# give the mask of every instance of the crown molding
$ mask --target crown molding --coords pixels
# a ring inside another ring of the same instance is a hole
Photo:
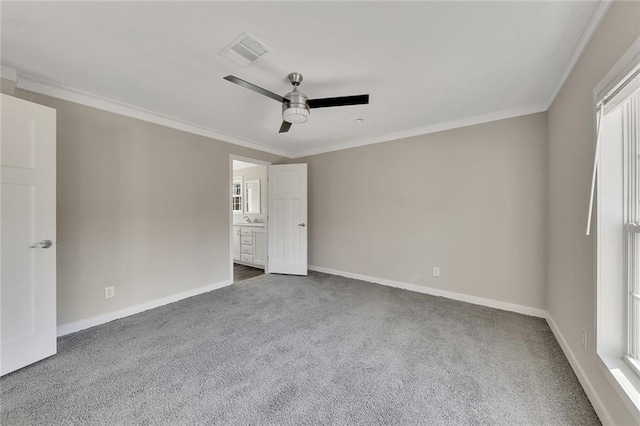
[[[577,43],[571,56],[563,71],[558,79],[550,96],[546,109],[550,108],[560,91],[571,74],[592,38],[609,10],[614,0],[603,0],[599,2],[581,36]]]
[[[206,137],[289,158],[297,158],[391,141],[449,130],[541,112],[548,110],[573,70],[612,4],[614,0],[603,0],[598,3],[569,60],[557,81],[547,102],[471,117],[363,139],[337,144],[330,146],[296,152],[285,152],[241,138],[157,113],[86,92],[53,83],[20,73],[11,68],[2,66],[2,77],[16,82],[16,87],[22,89],[66,100],[88,106],[165,126]]]
[[[573,70],[610,8],[614,0],[600,0],[581,36],[577,43],[571,56],[555,85],[547,102],[487,114],[423,127],[345,143],[323,148],[301,151],[293,154],[293,158],[297,158],[314,155],[389,141],[464,127],[540,112],[548,110]]]
[[[352,148],[423,135],[475,125],[542,112],[547,111],[547,103],[541,103],[528,106],[515,108],[496,112],[432,125],[373,137],[320,148],[302,151],[294,154],[292,158],[297,158]]]
[[[17,72],[17,88],[61,99],[121,115],[145,121],[213,139],[285,157],[292,158],[289,153],[262,145],[237,137],[158,113],[90,93],[53,83]],[[2,67],[3,77],[5,67]]]
[[[289,158],[297,158],[390,141],[464,127],[546,111],[548,104],[538,104],[506,110],[418,128],[373,137],[295,153],[278,150],[214,130],[147,110],[96,95],[20,73],[13,70],[17,77],[17,88],[61,99],[102,110],[168,127],[233,144]]]
[[[100,96],[20,73],[15,69],[2,65],[2,78],[15,82],[17,88],[69,101],[191,133],[245,147],[289,158],[297,158],[385,142],[479,124],[541,112],[548,110],[573,70],[601,23],[614,0],[600,0],[577,44],[569,60],[554,87],[547,102],[471,117],[363,139],[347,142],[326,147],[295,152],[286,152],[195,124]]]

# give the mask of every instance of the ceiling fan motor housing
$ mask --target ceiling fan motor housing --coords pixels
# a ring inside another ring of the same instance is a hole
[[[309,119],[310,111],[308,104],[308,98],[305,94],[298,92],[296,87],[293,91],[284,95],[286,101],[282,103],[282,112],[283,120],[293,124],[298,124],[306,122]]]

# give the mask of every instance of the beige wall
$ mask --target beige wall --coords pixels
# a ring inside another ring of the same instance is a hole
[[[593,89],[640,35],[640,2],[615,2],[551,107],[549,111],[549,234],[547,308],[577,359],[605,405],[617,424],[634,424],[631,415],[612,388],[595,360],[595,292],[594,275],[595,245],[593,236],[585,236],[586,214],[589,200],[591,169],[593,163],[594,145]],[[588,351],[582,350],[580,329],[588,330]]]
[[[267,166],[257,166],[255,167],[250,167],[234,171],[233,175],[236,177],[240,176],[243,177],[243,184],[246,188],[246,181],[260,179],[260,185],[261,209],[261,214],[250,214],[244,213],[242,214],[238,213],[233,215],[233,223],[244,223],[244,216],[248,216],[254,222],[256,219],[264,221],[266,217],[267,205]],[[246,200],[243,200],[243,203],[246,207]]]
[[[63,325],[204,286],[228,280],[230,275],[229,170],[229,153],[277,163],[281,158],[276,156],[84,106],[16,89],[16,96],[52,107],[57,110],[58,242],[58,325]],[[104,300],[104,286],[116,285],[116,298]]]
[[[289,161],[309,163],[309,263],[316,266],[430,287],[537,308],[545,308],[547,128],[546,112],[401,140],[317,155]],[[432,278],[433,266],[441,267],[441,278]]]
[[[631,424],[634,420],[594,360],[594,239],[583,235],[593,153],[592,89],[640,34],[640,2],[615,2],[548,112],[289,161],[309,163],[309,259],[311,265],[405,282],[548,310],[616,424]],[[230,153],[277,163],[283,158],[16,89],[16,95],[58,109],[58,321],[61,325],[228,279],[229,265],[228,157]],[[589,334],[589,351],[581,350],[580,331],[583,327]],[[104,300],[103,287],[116,285],[116,299]],[[431,276],[433,266],[441,267],[441,278]],[[2,81],[2,91],[14,90],[12,85]]]

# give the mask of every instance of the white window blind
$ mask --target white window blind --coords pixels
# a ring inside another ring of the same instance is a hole
[[[621,83],[617,84],[599,104],[596,119],[597,130],[596,155],[593,172],[593,182],[598,187],[597,246],[598,330],[598,353],[625,361],[631,376],[640,377],[640,66],[637,66]],[[593,192],[590,201],[595,201]]]
[[[629,99],[630,94],[636,92],[640,86],[640,65],[638,65],[624,78],[599,98],[601,99],[597,102],[596,135],[596,143],[592,173],[591,187],[586,230],[586,235],[590,235],[595,190],[601,141],[601,135],[602,121],[604,114],[616,108],[624,101]]]
[[[640,374],[640,239],[640,86],[629,96],[622,100],[621,109],[623,130],[624,162],[623,166],[624,186],[624,216],[625,248],[625,260],[628,294],[627,346],[626,351],[627,360],[634,370]],[[636,77],[636,79],[640,84],[640,77]]]

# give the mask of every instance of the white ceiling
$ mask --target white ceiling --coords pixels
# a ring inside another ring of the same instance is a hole
[[[473,2],[116,2],[108,3],[74,2],[63,3],[2,2],[2,65],[18,70],[19,81],[45,81],[49,87],[60,86],[91,94],[211,131],[222,139],[245,142],[292,156],[396,138],[474,122],[545,110],[559,83],[576,59],[595,11],[602,9],[597,2]],[[370,93],[370,105],[312,110],[308,123],[293,126],[288,134],[277,134],[282,119],[279,103],[221,79],[229,73],[282,95],[291,90],[286,75],[293,70],[304,74],[301,90],[312,98]],[[243,31],[249,31],[273,51],[244,68],[216,54]],[[363,123],[354,123],[355,118],[365,118]]]

